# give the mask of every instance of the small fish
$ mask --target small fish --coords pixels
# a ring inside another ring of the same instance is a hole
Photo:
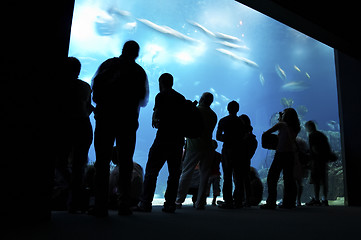
[[[285,71],[277,64],[276,66],[275,64],[275,69],[278,76],[284,81],[288,80],[287,79],[287,77]]]
[[[289,82],[283,85],[282,85],[281,89],[286,90],[284,91],[296,92],[300,92],[305,90],[309,88],[309,86],[303,81],[292,81],[294,82]]]
[[[310,78],[310,76],[306,71],[305,75],[306,75],[309,80]]]
[[[263,87],[265,82],[263,74],[261,73],[260,72],[259,79],[261,84]]]
[[[120,10],[116,8],[110,8],[108,11],[109,14],[113,14],[124,17],[130,17],[131,15],[131,13],[127,11],[123,10]]]
[[[295,65],[294,64],[294,69],[298,71],[299,72],[301,72],[301,70]]]

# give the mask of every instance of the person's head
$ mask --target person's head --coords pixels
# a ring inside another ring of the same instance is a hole
[[[242,114],[239,118],[242,120],[246,127],[249,132],[252,132],[253,128],[251,125],[251,123],[250,119],[246,114]]]
[[[81,64],[79,60],[77,58],[73,57],[69,57],[66,59],[65,66],[65,71],[68,78],[73,79],[77,79],[80,73],[81,68]]]
[[[199,102],[199,106],[200,105],[208,107],[212,104],[214,99],[213,94],[208,92],[204,92],[201,97]]]
[[[171,89],[173,85],[173,76],[171,74],[167,73],[163,73],[159,78],[159,85],[160,91],[164,90]]]
[[[308,121],[307,123],[306,121],[305,127],[307,131],[307,132],[311,133],[317,130],[316,125],[314,121]]]
[[[122,51],[122,56],[129,59],[134,60],[138,57],[140,48],[137,42],[130,40],[132,41],[127,41],[124,45]]]
[[[283,114],[281,118],[282,121],[285,122],[298,134],[300,131],[301,130],[300,123],[298,116],[298,115],[295,109],[291,108],[286,108],[283,112]]]
[[[227,109],[230,115],[236,115],[239,110],[239,105],[236,101],[232,101],[228,104]]]

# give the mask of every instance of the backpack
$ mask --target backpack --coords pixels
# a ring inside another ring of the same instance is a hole
[[[246,137],[245,142],[247,149],[247,158],[251,160],[254,155],[258,145],[258,141],[256,140],[256,136],[252,133],[251,133]]]
[[[181,124],[184,137],[191,138],[197,138],[201,136],[204,126],[203,119],[200,111],[192,101],[188,100],[187,99],[184,103],[183,107],[182,116],[182,122]]]

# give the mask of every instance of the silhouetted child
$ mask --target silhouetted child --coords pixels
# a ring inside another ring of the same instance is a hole
[[[212,163],[211,171],[208,183],[208,194],[207,194],[209,197],[211,185],[212,187],[213,197],[212,201],[212,205],[215,206],[216,206],[216,200],[219,195],[220,197],[221,189],[220,183],[221,177],[220,168],[220,164],[222,160],[222,155],[218,152],[215,150],[218,148],[218,144],[217,141],[213,140],[214,156],[213,165]]]

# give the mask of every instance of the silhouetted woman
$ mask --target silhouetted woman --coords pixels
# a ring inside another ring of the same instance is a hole
[[[279,122],[264,133],[266,134],[278,131],[278,143],[275,156],[268,173],[267,179],[268,193],[267,203],[261,206],[262,209],[276,209],[277,189],[277,185],[281,171],[283,171],[284,187],[284,196],[282,208],[291,208],[295,207],[296,193],[296,183],[293,174],[295,153],[297,149],[296,143],[295,141],[297,136],[300,131],[300,122],[296,111],[292,108],[286,108],[280,115]]]

